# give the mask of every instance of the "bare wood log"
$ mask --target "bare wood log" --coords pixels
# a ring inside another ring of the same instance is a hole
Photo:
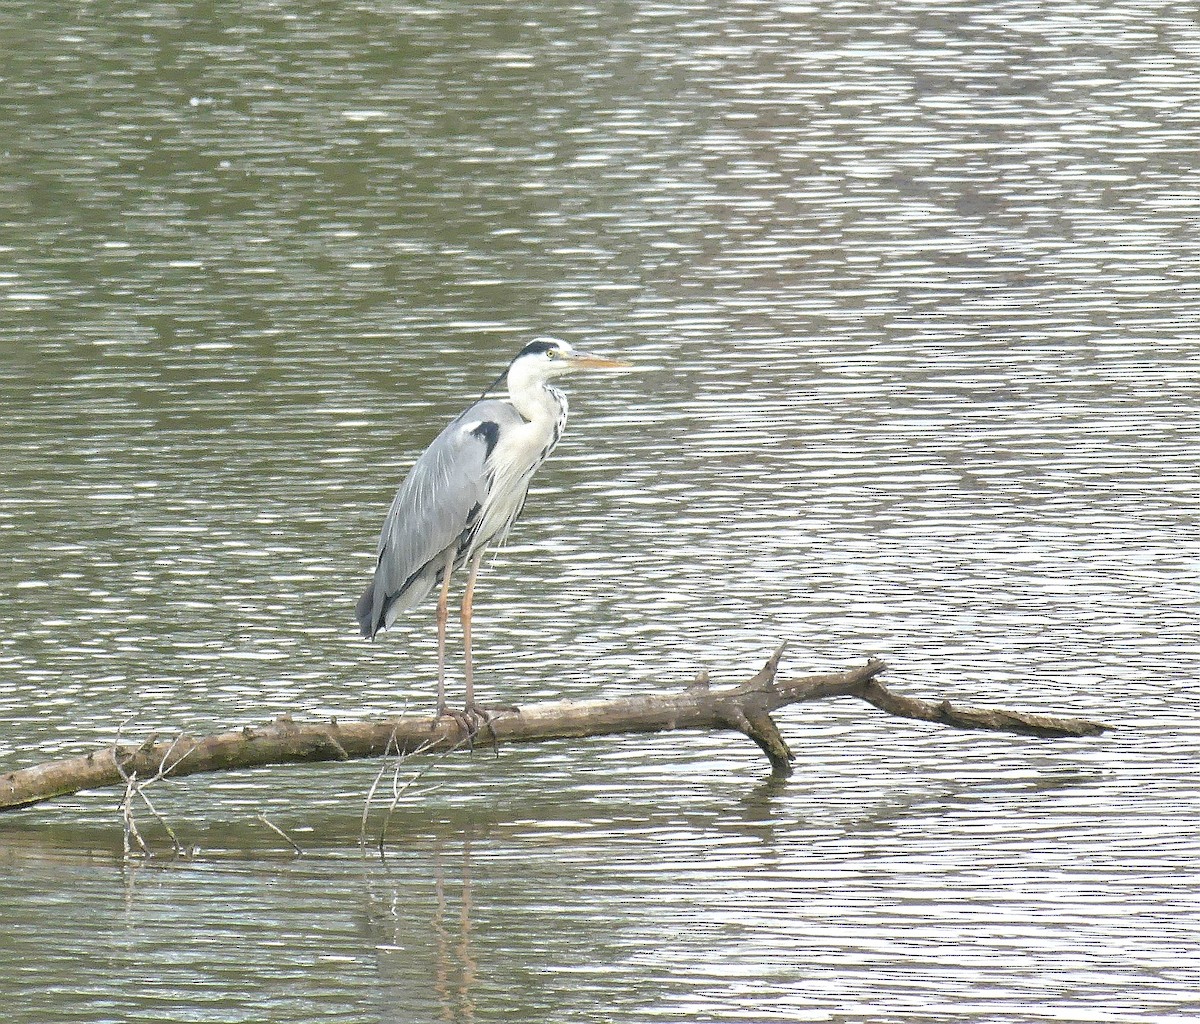
[[[898,695],[877,680],[886,665],[877,659],[847,671],[780,681],[776,677],[782,646],[755,676],[739,686],[711,688],[706,673],[684,690],[602,700],[541,702],[498,714],[474,739],[475,746],[674,730],[733,729],[749,737],[764,751],[776,775],[790,775],[793,756],[770,714],[787,705],[838,696],[855,696],[892,715],[968,729],[1003,731],[1042,737],[1094,736],[1108,727],[1092,721],[997,709],[974,709]],[[297,723],[286,715],[267,725],[199,738],[181,736],[163,743],[153,736],[139,746],[117,744],[80,756],[35,765],[0,775],[0,811],[16,810],[87,789],[126,785],[129,778],[179,778],[194,774],[291,763],[326,762],[400,754],[439,753],[465,745],[462,725],[453,718],[408,715],[388,720]]]

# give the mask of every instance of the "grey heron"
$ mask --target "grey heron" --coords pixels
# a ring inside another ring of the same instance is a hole
[[[628,367],[626,363],[577,351],[569,343],[555,338],[537,338],[522,349],[482,397],[452,421],[420,455],[396,492],[379,536],[374,577],[358,601],[356,613],[362,635],[370,639],[438,587],[437,615],[438,647],[437,715],[449,714],[445,698],[447,606],[452,573],[469,564],[461,608],[464,654],[464,679],[467,716],[475,717],[471,631],[473,594],[480,563],[486,547],[502,542],[523,509],[532,476],[556,446],[568,417],[567,399],[549,381],[582,368],[613,369]],[[508,400],[487,396],[503,381],[507,384]]]

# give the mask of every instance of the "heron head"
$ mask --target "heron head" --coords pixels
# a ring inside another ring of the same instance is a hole
[[[619,369],[628,368],[630,364],[579,351],[567,342],[557,338],[539,337],[524,347],[511,364],[509,372],[518,371],[521,376],[527,375],[531,378],[544,380],[564,375],[580,369]]]

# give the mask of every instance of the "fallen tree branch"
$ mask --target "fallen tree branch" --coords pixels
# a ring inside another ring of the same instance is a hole
[[[780,681],[776,677],[782,646],[755,676],[739,686],[711,688],[706,673],[684,690],[603,700],[542,702],[495,715],[487,728],[474,737],[475,747],[617,734],[706,729],[732,729],[747,735],[764,751],[776,775],[790,775],[793,756],[770,715],[786,705],[839,696],[857,697],[892,715],[967,729],[993,730],[1042,737],[1094,736],[1108,727],[1092,721],[996,709],[975,709],[894,694],[877,679],[886,666],[877,659],[847,671]],[[465,743],[461,726],[454,718],[407,715],[389,720],[298,723],[286,715],[265,726],[199,738],[180,736],[169,742],[148,741],[137,747],[116,744],[88,754],[11,771],[0,778],[0,811],[15,810],[80,791],[127,784],[129,779],[175,779],[198,773],[234,770],[278,764],[316,762],[446,751]]]

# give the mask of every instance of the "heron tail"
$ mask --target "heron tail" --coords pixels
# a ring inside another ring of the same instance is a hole
[[[374,617],[375,611],[375,585],[373,581],[365,589],[356,606],[356,615],[362,636],[368,639],[373,639],[378,630],[383,624],[383,616],[377,622]]]

